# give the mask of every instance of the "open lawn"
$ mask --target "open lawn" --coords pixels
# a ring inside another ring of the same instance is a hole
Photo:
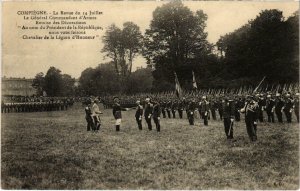
[[[2,114],[1,127],[1,185],[3,189],[299,189],[299,128],[297,123],[287,124],[280,124],[258,123],[258,139],[257,143],[251,143],[248,138],[244,121],[236,122],[234,126],[235,143],[226,140],[222,122],[209,120],[209,126],[205,127],[200,119],[196,119],[196,126],[189,126],[185,114],[183,119],[161,119],[161,132],[148,131],[143,120],[144,129],[139,131],[136,124],[133,111],[123,112],[123,121],[120,132],[115,132],[114,123],[111,110],[105,110],[102,119],[102,128],[99,133],[87,132],[84,114],[84,108],[79,105],[75,106],[67,111],[28,113],[16,113]]]

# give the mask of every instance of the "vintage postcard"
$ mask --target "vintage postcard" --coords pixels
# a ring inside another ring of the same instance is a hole
[[[92,189],[171,190],[226,190],[294,190],[299,189],[299,1],[3,1],[2,5],[1,110],[1,189],[53,189],[88,190]]]

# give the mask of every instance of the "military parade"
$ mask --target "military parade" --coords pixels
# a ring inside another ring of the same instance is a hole
[[[180,0],[132,1],[92,1],[76,2],[63,0],[59,2],[42,2],[36,1],[22,2],[6,1],[3,5],[3,49],[1,87],[1,188],[6,189],[44,190],[199,190],[299,190],[299,136],[299,101],[300,97],[299,60],[299,2],[247,1],[184,1]]]
[[[22,99],[17,100],[11,99],[7,101],[2,100],[1,105],[1,112],[3,113],[24,112],[38,112],[55,111],[59,111],[66,110],[74,104],[74,100],[71,98],[56,98],[58,97],[52,98],[47,98],[35,98],[28,100],[24,102],[19,102],[24,100],[25,99],[20,100]]]
[[[239,90],[235,95],[233,90],[226,90],[229,93],[224,92],[225,90],[196,90],[190,92],[186,92],[179,98],[175,92],[167,92],[152,94],[143,93],[135,95],[103,96],[105,97],[95,96],[77,98],[65,97],[61,98],[57,97],[41,97],[27,98],[23,97],[6,99],[6,104],[2,99],[1,110],[2,113],[65,111],[76,102],[82,102],[85,106],[85,117],[87,124],[87,131],[99,132],[101,128],[101,118],[100,103],[103,107],[105,112],[112,107],[112,113],[115,120],[115,127],[116,131],[120,131],[122,116],[121,112],[135,109],[135,119],[139,130],[146,126],[150,132],[152,129],[152,120],[155,125],[157,132],[161,132],[160,119],[166,120],[179,119],[186,120],[189,125],[193,126],[197,123],[204,127],[209,125],[209,121],[223,121],[225,136],[229,139],[233,139],[234,123],[240,122],[243,117],[245,122],[246,131],[251,141],[257,141],[257,129],[258,123],[286,123],[299,122],[299,96],[298,89],[290,89],[291,91],[281,89],[281,93],[277,92],[255,92],[249,93],[253,90],[244,93]],[[143,118],[146,122],[143,126]]]
[[[127,111],[132,109],[136,110],[134,117],[137,123],[137,129],[142,130],[144,125],[142,121],[145,120],[146,127],[150,132],[152,129],[152,121],[154,122],[157,132],[161,132],[160,120],[168,120],[177,119],[186,120],[189,125],[194,126],[196,122],[198,126],[209,126],[209,121],[220,121],[220,127],[222,120],[227,139],[233,139],[234,123],[242,123],[240,119],[244,119],[245,128],[250,140],[254,142],[257,140],[257,126],[261,123],[286,123],[299,122],[299,96],[298,89],[292,90],[293,91],[284,90],[280,92],[258,92],[250,90],[244,93],[240,91],[237,95],[228,89],[229,93],[221,93],[225,90],[210,90],[210,93],[203,90],[198,90],[183,93],[182,97],[178,97],[175,92],[169,92],[150,94],[125,95],[100,97],[87,97],[87,105],[94,115],[98,112],[99,108],[95,110],[90,104],[95,99],[95,104],[101,102],[106,110],[112,108],[114,117],[116,121],[115,125],[116,131],[120,131],[120,127],[122,119],[121,111]],[[89,126],[96,126],[98,120],[94,118],[91,125],[90,120],[87,120],[88,130],[89,132]],[[91,113],[86,115],[93,115]],[[162,129],[169,127],[162,127]],[[100,118],[100,115],[96,115]]]

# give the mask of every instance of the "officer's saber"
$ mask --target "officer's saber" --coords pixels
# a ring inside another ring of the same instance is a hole
[[[233,126],[233,121],[231,121],[230,126],[230,128],[228,132],[228,136],[230,136],[230,133]]]

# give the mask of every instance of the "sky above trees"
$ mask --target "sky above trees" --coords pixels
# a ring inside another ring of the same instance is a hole
[[[149,28],[150,21],[152,20],[152,13],[158,5],[159,7],[166,2],[152,2],[80,2],[76,3],[72,2],[60,2],[50,4],[46,2],[27,3],[19,2],[20,3],[6,2],[2,7],[3,15],[2,42],[2,76],[13,77],[21,77],[32,78],[39,72],[46,72],[50,66],[58,67],[64,73],[69,74],[73,77],[78,78],[83,70],[89,67],[96,67],[98,64],[110,61],[110,58],[104,59],[101,50],[103,48],[102,37],[105,33],[107,27],[114,23],[120,28],[124,22],[131,21],[138,25],[143,33]],[[103,16],[99,17],[98,23],[105,29],[99,33],[99,38],[95,40],[84,40],[72,41],[68,40],[62,41],[57,40],[53,41],[46,41],[22,40],[16,27],[16,23],[21,23],[20,17],[16,17],[16,10],[30,10],[36,8],[47,10],[86,10],[91,9],[98,10],[103,12]],[[207,26],[204,30],[208,33],[207,40],[211,43],[216,43],[220,37],[239,28],[250,20],[255,18],[262,10],[269,9],[278,9],[282,11],[285,18],[289,17],[293,13],[298,9],[298,2],[184,2],[184,5],[189,7],[192,11],[201,10],[207,15]],[[146,60],[141,56],[134,60],[133,66],[133,70],[141,66],[146,67]]]

